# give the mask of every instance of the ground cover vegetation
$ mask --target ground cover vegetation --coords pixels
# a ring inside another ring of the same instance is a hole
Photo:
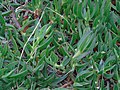
[[[52,90],[50,89],[59,90],[120,90],[120,0],[0,0],[0,90]]]

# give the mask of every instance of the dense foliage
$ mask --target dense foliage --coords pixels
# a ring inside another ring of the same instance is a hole
[[[60,90],[72,89],[77,90],[120,90],[120,0],[0,0],[0,90],[40,90],[44,89],[47,90],[51,89]]]

